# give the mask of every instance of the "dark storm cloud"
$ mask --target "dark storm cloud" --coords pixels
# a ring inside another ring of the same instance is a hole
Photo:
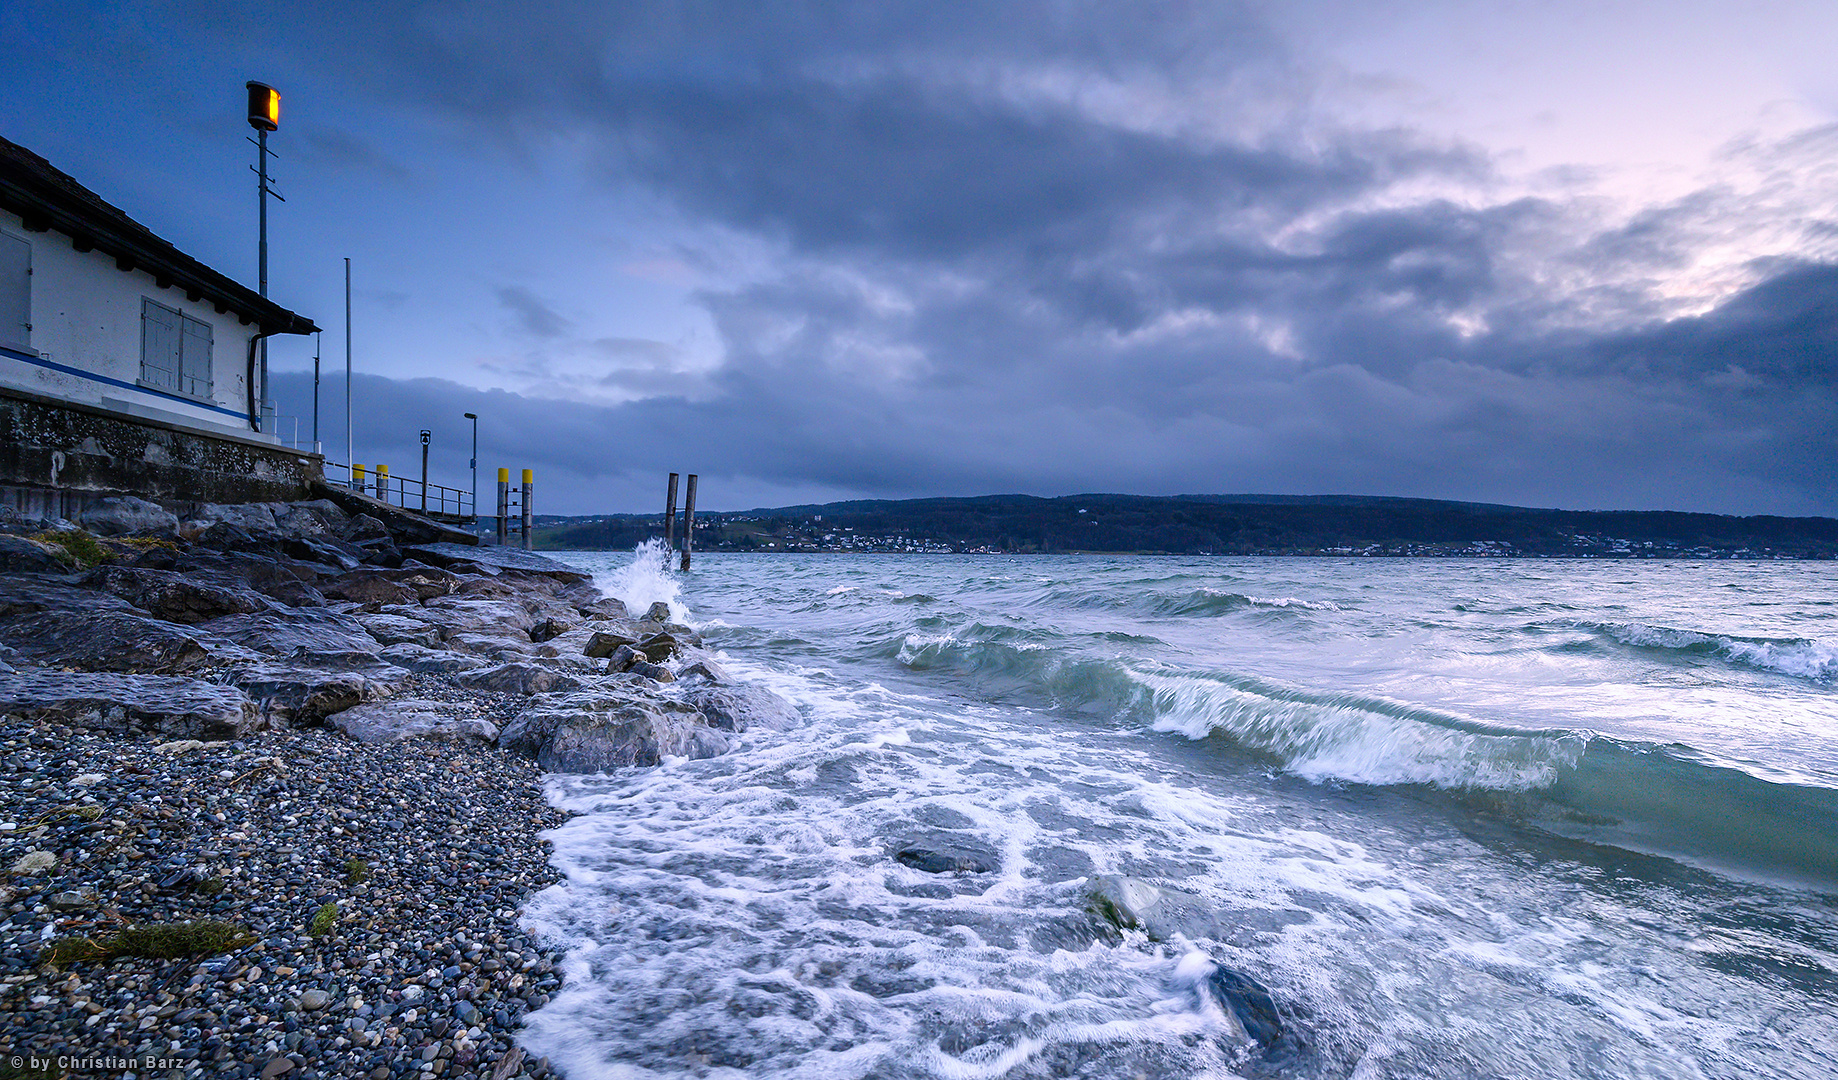
[[[1755,223],[1741,195],[1714,187],[1608,224],[1554,198],[1456,196],[1495,179],[1485,154],[1399,130],[1352,130],[1311,114],[1294,60],[1245,7],[1013,3],[974,13],[938,5],[628,3],[548,7],[540,20],[510,6],[376,8],[359,43],[368,79],[467,127],[485,145],[531,149],[565,139],[609,186],[639,185],[669,200],[691,222],[739,232],[778,253],[772,272],[700,295],[722,339],[721,366],[686,381],[669,349],[578,327],[519,285],[497,294],[525,332],[554,349],[605,357],[601,386],[651,396],[614,407],[497,397],[486,406],[505,436],[542,432],[543,467],[590,492],[609,493],[646,470],[693,468],[656,448],[692,446],[730,491],[809,485],[876,495],[1027,491],[1357,491],[1535,503],[1830,512],[1837,505],[1834,268],[1812,261],[1749,266],[1750,287],[1682,318],[1654,285],[1691,269],[1706,243],[1738,240]],[[456,413],[471,393],[443,383],[377,384],[394,417],[419,407]],[[1261,94],[1292,116],[1260,127],[1211,116]],[[1801,221],[1809,238],[1831,223]]]

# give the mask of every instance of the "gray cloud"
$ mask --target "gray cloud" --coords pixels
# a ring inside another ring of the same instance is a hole
[[[573,326],[572,322],[549,307],[524,286],[503,286],[496,290],[498,301],[514,315],[516,325],[525,333],[540,338],[558,338],[566,335]]]

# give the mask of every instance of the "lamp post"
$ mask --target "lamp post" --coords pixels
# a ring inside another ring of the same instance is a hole
[[[427,509],[428,468],[431,439],[431,430],[422,428],[419,432],[422,451],[421,502],[421,509],[424,514]]]
[[[255,170],[258,175],[259,231],[258,268],[259,294],[266,299],[268,286],[267,197],[271,194],[285,202],[278,193],[272,191],[266,169],[267,159],[271,154],[266,145],[268,133],[278,129],[280,95],[272,86],[256,81],[245,83],[248,96],[247,122],[257,131],[258,162]],[[259,397],[255,398],[255,412],[265,423],[266,415],[264,408],[268,377],[268,343],[265,333],[260,339]],[[257,394],[257,386],[250,386],[249,393],[253,396]]]
[[[463,415],[472,422],[472,454],[470,464],[472,479],[472,494],[473,524],[476,531],[478,517],[477,512],[478,485],[477,480],[477,453],[478,431],[478,415],[468,412]]]

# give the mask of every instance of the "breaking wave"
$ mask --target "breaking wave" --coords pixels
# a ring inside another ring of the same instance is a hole
[[[1604,635],[1624,645],[1714,658],[1746,666],[1804,678],[1828,681],[1838,679],[1838,645],[1802,638],[1756,638],[1698,632],[1640,623],[1584,623],[1585,628]]]

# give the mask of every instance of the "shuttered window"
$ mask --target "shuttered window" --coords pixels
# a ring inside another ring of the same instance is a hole
[[[144,385],[195,398],[208,399],[212,391],[211,365],[212,334],[210,325],[148,299],[143,299],[141,381]]]
[[[30,349],[31,244],[20,238],[0,232],[0,346],[25,351]]]

